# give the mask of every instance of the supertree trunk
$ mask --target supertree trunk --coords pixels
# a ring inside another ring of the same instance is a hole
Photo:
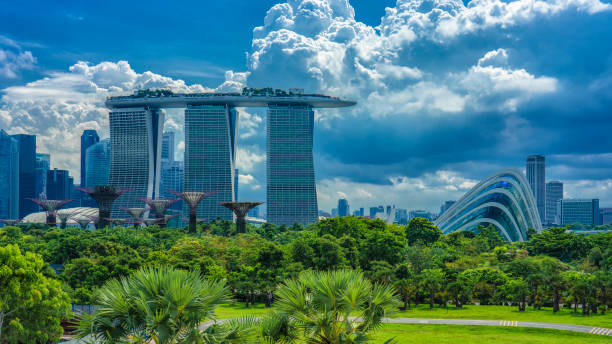
[[[233,211],[236,216],[236,233],[246,233],[246,215],[249,210],[263,203],[264,202],[221,202],[220,204],[225,207]]]

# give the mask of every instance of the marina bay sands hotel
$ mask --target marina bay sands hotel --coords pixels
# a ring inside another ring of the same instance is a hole
[[[111,149],[109,184],[132,190],[115,201],[116,206],[139,207],[143,204],[138,198],[159,198],[164,190],[160,190],[161,166],[161,149],[165,108],[185,108],[185,154],[184,191],[216,192],[201,203],[197,210],[198,218],[232,220],[232,212],[218,203],[226,201],[235,201],[235,183],[236,143],[239,114],[237,107],[267,107],[266,131],[267,135],[267,221],[278,225],[309,224],[317,221],[318,216],[313,157],[313,144],[314,108],[335,108],[353,106],[355,102],[318,94],[306,94],[300,89],[281,90],[269,88],[257,89],[246,88],[240,93],[214,93],[178,94],[165,90],[142,90],[128,96],[109,97],[105,105],[111,110],[109,114]]]

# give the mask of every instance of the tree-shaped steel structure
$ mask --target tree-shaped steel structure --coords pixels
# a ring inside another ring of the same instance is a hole
[[[68,203],[72,201],[71,199],[65,200],[54,200],[40,199],[26,198],[36,203],[41,207],[42,207],[46,214],[46,220],[45,224],[50,225],[56,225],[57,222],[56,217],[57,211],[63,206]]]
[[[184,200],[189,207],[189,232],[196,232],[197,221],[197,206],[201,201],[215,193],[216,192],[198,192],[190,191],[184,192],[168,191],[178,196],[183,200]]]
[[[222,202],[219,204],[233,211],[236,216],[236,229],[237,233],[246,233],[246,215],[248,211],[257,206],[263,204],[263,202]]]
[[[153,210],[155,218],[159,220],[159,224],[161,227],[165,227],[167,223],[165,219],[166,212],[170,206],[180,200],[179,198],[175,199],[157,199],[141,198],[140,200],[144,202]]]
[[[130,223],[134,223],[135,226],[137,223],[142,223],[142,217],[145,212],[149,210],[149,208],[148,207],[142,208],[136,208],[120,207],[118,208],[126,212],[131,215],[132,221],[130,221]]]
[[[87,229],[87,227],[91,222],[91,220],[89,218],[81,216],[77,217],[72,218],[80,225],[81,229]]]
[[[122,189],[116,186],[108,185],[101,185],[85,188],[75,188],[87,193],[97,202],[99,210],[97,228],[102,228],[107,226],[108,224],[107,218],[111,218],[111,211],[113,202],[120,196],[125,193],[130,191],[130,189]]]
[[[65,229],[67,224],[68,219],[73,215],[71,213],[63,212],[58,212],[56,216],[59,219],[60,223],[60,227],[61,229]]]

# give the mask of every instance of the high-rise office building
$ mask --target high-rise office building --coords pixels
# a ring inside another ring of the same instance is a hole
[[[110,139],[104,139],[86,149],[86,166],[87,166],[85,178],[85,184],[89,186],[108,185],[109,181],[110,159]]]
[[[36,198],[36,135],[17,134],[12,136],[18,142],[19,148],[19,217],[22,218],[31,213],[38,212],[38,205],[28,199],[29,198]]]
[[[407,209],[396,209],[395,213],[394,222],[395,222],[400,225],[404,225],[408,224],[408,213]]]
[[[561,221],[560,225],[568,225],[574,223],[579,223],[585,225],[598,225],[600,216],[599,207],[599,199],[562,199],[558,201],[558,211]]]
[[[440,214],[438,215],[441,215],[453,205],[457,202],[455,201],[451,200],[449,201],[445,201],[443,205],[440,208]]]
[[[0,130],[0,219],[17,219],[19,216],[19,145],[17,141],[3,130]]]
[[[47,191],[46,189],[47,198],[51,200],[64,200],[72,198],[72,190],[73,186],[69,175],[69,171],[63,170],[54,169],[48,171],[47,178]]]
[[[172,162],[174,161],[175,133],[173,132],[165,132],[163,133],[162,144],[162,150],[161,155],[162,163],[165,161]]]
[[[175,198],[177,196],[170,191],[179,192],[184,192],[184,161],[173,161],[171,162],[164,162],[162,165],[162,175],[160,185],[160,189],[161,197],[167,199]],[[182,205],[180,201],[171,205],[169,209],[179,211],[184,207],[188,207],[188,205]]]
[[[198,204],[197,213],[198,218],[219,219],[233,220],[233,214],[231,210],[220,205],[221,202],[235,201],[235,151],[238,114],[234,107],[226,105],[189,105],[185,111],[185,177],[184,191],[216,192]]]
[[[417,218],[417,217],[426,219],[431,220],[433,219],[433,217],[431,213],[425,210],[413,210],[409,212],[409,219]]]
[[[91,186],[86,184],[87,166],[86,152],[89,147],[99,142],[100,140],[98,134],[96,130],[84,130],[81,136],[81,158],[80,162],[81,162],[80,178],[81,182],[80,183],[81,187]]]
[[[310,105],[273,105],[268,105],[267,120],[267,216],[270,223],[292,225],[295,223],[308,224],[316,222],[318,210],[315,181],[313,153],[313,139],[314,111]]]
[[[370,217],[374,218],[379,214],[383,214],[384,216],[385,208],[381,205],[380,205],[376,207],[370,207],[370,212],[369,210],[370,216]]]
[[[238,193],[239,187],[239,170],[237,169],[235,169],[234,178],[234,198],[237,202],[239,198],[238,199],[239,191]]]
[[[526,160],[526,177],[536,201],[536,206],[542,223],[545,222],[546,216],[546,196],[545,173],[545,157],[542,155],[529,155]]]
[[[612,223],[612,208],[600,208],[599,211],[600,216],[599,223],[601,225],[607,225]]]
[[[162,109],[148,108],[122,108],[113,110],[109,113],[111,157],[109,173],[109,184],[122,189],[129,189],[129,192],[119,197],[114,203],[113,213],[118,214],[117,207],[143,207],[140,198],[157,198],[159,194],[159,187],[161,175],[161,139],[165,113]]]
[[[333,218],[338,217],[338,209],[336,208],[332,208],[331,213],[331,217]]]
[[[350,214],[350,207],[348,201],[345,199],[339,199],[338,204],[338,216],[341,217],[349,216]]]
[[[363,207],[360,207],[359,210],[359,216],[363,217],[365,216],[365,212]]]
[[[557,202],[563,198],[563,183],[559,181],[551,181],[546,184],[546,199],[545,222],[547,224],[560,224],[557,212]]]
[[[45,199],[47,198],[46,193],[46,189],[47,173],[50,169],[50,154],[46,154],[36,153],[36,198]]]

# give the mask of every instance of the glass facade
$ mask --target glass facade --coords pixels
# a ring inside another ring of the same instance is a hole
[[[565,226],[574,223],[579,223],[583,225],[599,225],[599,199],[563,199],[558,202],[559,212],[561,220],[561,225]]]
[[[541,222],[545,222],[546,216],[546,201],[545,168],[545,157],[541,155],[531,155],[527,157],[526,164],[526,172],[527,180],[536,202],[538,213],[539,213]]]
[[[502,237],[509,241],[519,241],[526,240],[527,229],[532,228],[541,232],[541,224],[535,201],[527,181],[521,171],[513,169],[507,169],[494,174],[477,185],[436,219],[435,223],[445,234],[450,232],[463,230],[474,231],[479,224],[486,225],[492,224],[498,231]]]
[[[233,214],[231,210],[224,207],[218,203],[235,201],[235,151],[238,114],[234,107],[226,105],[189,105],[185,111],[185,146],[184,191],[211,192],[216,192],[200,202],[197,208],[197,218],[233,220]],[[185,204],[184,209],[185,218],[189,213],[189,209]]]
[[[19,147],[18,142],[3,130],[0,130],[0,179],[3,183],[0,183],[0,219],[17,219],[19,216]]]
[[[81,172],[80,177],[81,183],[81,187],[85,187],[89,186],[86,179],[87,173],[87,166],[88,168],[86,154],[88,148],[100,141],[98,134],[96,130],[84,130],[84,131],[81,137]]]
[[[110,157],[110,139],[105,139],[89,147],[86,151],[86,166],[87,166],[85,178],[85,183],[89,186],[108,185],[109,181]]]
[[[47,199],[46,191],[47,185],[47,173],[50,169],[50,154],[46,154],[36,153],[36,192],[37,198],[42,199]]]
[[[313,135],[314,113],[310,105],[269,105],[267,115],[267,221],[279,225],[308,224],[316,222],[318,218],[318,211],[315,181],[313,155]]]
[[[171,162],[174,161],[174,151],[175,143],[174,145],[175,133],[173,132],[165,132],[164,134],[163,132],[161,158],[163,164],[163,161],[167,161]]]
[[[114,110],[109,113],[111,152],[110,157],[109,184],[122,189],[130,189],[128,193],[122,195],[114,203],[113,216],[119,216],[118,206],[131,208],[142,207],[143,203],[139,198],[153,198],[158,197],[159,190],[161,163],[161,141],[164,118],[164,110],[147,108],[127,108]]]
[[[19,218],[22,218],[31,213],[38,212],[39,206],[27,198],[36,198],[36,135],[17,134],[12,137],[18,142],[19,148]]]
[[[69,171],[63,170],[54,169],[48,171],[47,176],[47,188],[46,192],[48,200],[66,200],[72,198],[72,188],[73,186],[69,175]]]
[[[557,211],[557,202],[563,198],[563,183],[559,181],[552,181],[547,183],[546,184],[546,213],[545,217],[546,219],[545,224],[560,224],[560,220]]]

